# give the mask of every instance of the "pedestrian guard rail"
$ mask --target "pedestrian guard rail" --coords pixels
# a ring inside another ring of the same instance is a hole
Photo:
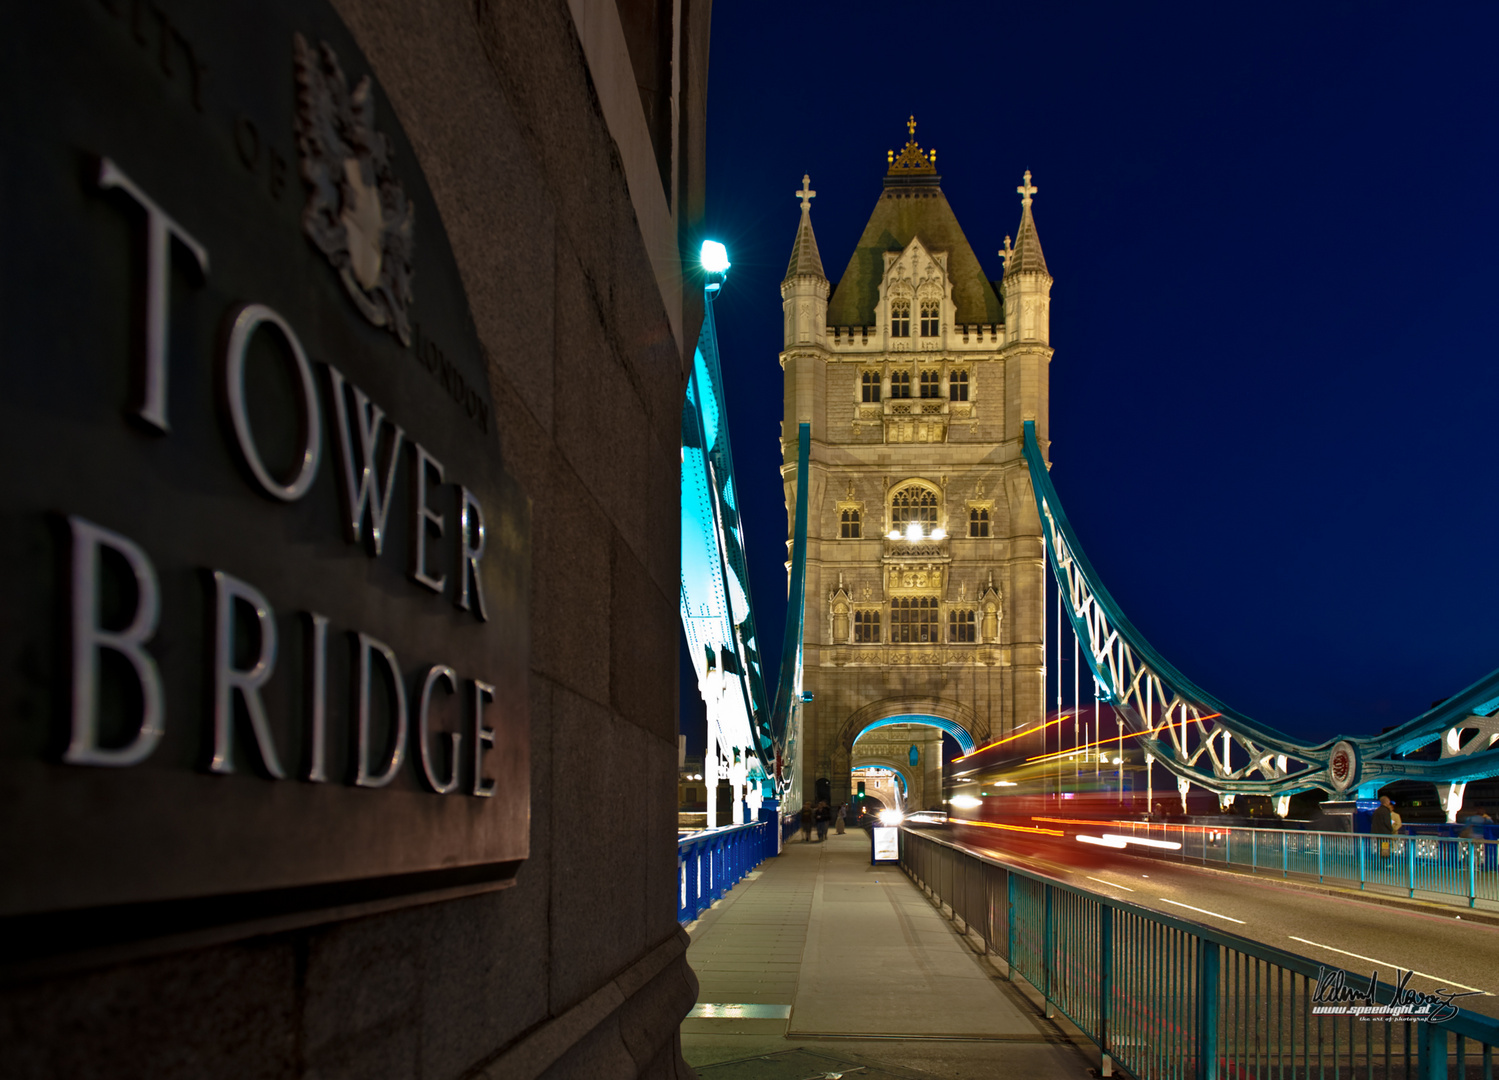
[[[1130,845],[1129,853],[1161,859],[1242,868],[1258,874],[1305,875],[1326,882],[1343,882],[1364,889],[1371,885],[1401,890],[1411,897],[1419,895],[1464,903],[1470,907],[1499,906],[1499,841],[1439,836],[1435,829],[1419,835],[1358,834],[1132,821],[1087,822],[1103,833],[1179,846]]]
[[[777,833],[771,822],[760,821],[695,833],[678,840],[679,923],[685,925],[694,920],[765,859],[777,854]]]
[[[1059,1010],[1099,1048],[1106,1076],[1116,1066],[1140,1080],[1286,1077],[1493,1077],[1493,1048],[1499,1041],[1499,1021],[1454,1006],[1440,1023],[1416,1018],[1423,1003],[1384,981],[1376,984],[1374,1003],[1409,1010],[1392,1013],[1330,1013],[1313,998],[1339,986],[1365,990],[1370,975],[1345,971],[1263,944],[1062,883],[909,829],[901,829],[901,867],[991,953],[1004,960],[1009,979],[1022,978],[1043,996],[1048,1016]]]

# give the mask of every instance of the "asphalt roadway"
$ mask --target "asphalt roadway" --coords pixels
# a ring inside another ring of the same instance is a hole
[[[1363,974],[1378,968],[1380,981],[1395,982],[1397,969],[1415,971],[1409,986],[1428,993],[1440,988],[1481,993],[1454,999],[1454,1005],[1499,1018],[1499,915],[1425,903],[1402,904],[1361,899],[1357,890],[1320,886],[1313,890],[1266,878],[1090,849],[1085,858],[1060,843],[1043,848],[1007,844],[1003,838],[978,842],[933,829],[933,834],[1085,889]]]

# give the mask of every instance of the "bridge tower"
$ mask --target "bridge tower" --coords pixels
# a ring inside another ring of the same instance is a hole
[[[889,153],[882,192],[836,288],[825,275],[812,226],[810,179],[803,177],[800,220],[782,290],[784,317],[783,469],[789,522],[795,509],[798,424],[810,423],[811,443],[803,688],[813,696],[802,711],[802,799],[850,800],[850,770],[864,762],[902,765],[906,788],[924,806],[940,806],[940,729],[968,744],[981,745],[1043,718],[1043,540],[1022,449],[1024,421],[1035,420],[1042,447],[1048,446],[1049,276],[1031,209],[1036,190],[1026,172],[1016,242],[1005,237],[1005,272],[999,281],[988,279],[941,189],[934,153],[918,146],[913,117],[905,149]]]

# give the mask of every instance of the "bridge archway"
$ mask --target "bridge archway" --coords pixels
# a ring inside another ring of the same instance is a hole
[[[913,725],[951,735],[966,754],[987,738],[986,726],[981,728],[971,709],[954,700],[911,695],[886,698],[869,704],[849,715],[841,726],[831,761],[830,781],[835,803],[851,801],[854,787],[852,772],[853,767],[877,766],[895,769],[904,780],[907,793],[915,797],[910,805],[920,808],[940,805],[941,793],[942,757],[940,740],[927,746],[920,761],[914,765],[902,753],[897,756],[884,747],[857,751],[854,744],[865,734],[889,727]]]
[[[867,730],[895,724],[923,724],[936,727],[953,736],[966,754],[988,739],[987,725],[982,730],[972,710],[957,701],[915,696],[905,696],[882,699],[869,704],[850,715],[841,728],[838,745],[846,753],[850,751],[856,739]]]
[[[913,789],[913,775],[909,765],[890,756],[879,755],[866,757],[861,756],[857,762],[852,764],[851,769],[884,769],[894,773],[899,782],[902,798],[909,801],[910,793],[920,788]]]

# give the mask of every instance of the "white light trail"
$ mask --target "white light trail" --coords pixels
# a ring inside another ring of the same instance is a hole
[[[1181,844],[1177,842],[1164,841],[1141,837],[1125,836],[1114,834],[1104,834],[1105,840],[1119,841],[1121,846],[1128,844],[1132,844],[1168,850],[1180,850]]]

